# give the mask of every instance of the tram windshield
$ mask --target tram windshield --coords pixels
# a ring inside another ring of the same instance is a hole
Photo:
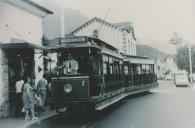
[[[52,53],[54,54],[50,56],[57,59],[57,60],[49,62],[47,67],[48,71],[53,75],[83,75],[81,74],[90,75],[96,75],[100,74],[100,55],[95,54],[88,55],[80,54],[70,53],[66,54],[58,53]]]

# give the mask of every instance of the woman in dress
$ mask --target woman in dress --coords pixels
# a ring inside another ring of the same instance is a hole
[[[25,120],[29,120],[30,119],[29,116],[29,111],[31,111],[32,115],[32,120],[36,120],[39,118],[35,117],[34,106],[35,108],[35,97],[33,89],[31,85],[30,84],[31,81],[29,77],[25,77],[24,80],[24,84],[22,89],[23,91],[23,103],[25,111]]]

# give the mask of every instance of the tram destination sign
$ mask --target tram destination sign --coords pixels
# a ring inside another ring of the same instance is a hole
[[[87,38],[84,36],[80,37],[71,37],[61,38],[60,43],[62,44],[66,43],[64,44],[72,43],[85,42],[87,41]]]

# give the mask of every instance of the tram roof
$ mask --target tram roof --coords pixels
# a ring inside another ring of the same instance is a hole
[[[86,36],[72,36],[70,37],[61,38],[57,38],[53,40],[52,40],[48,43],[49,49],[54,50],[54,49],[67,48],[71,48],[88,47],[92,47],[100,49],[103,47],[105,47],[114,51],[119,50],[101,40],[97,38]]]
[[[124,61],[129,62],[135,64],[154,64],[154,60],[149,58],[150,57],[142,56],[134,56],[124,55]]]

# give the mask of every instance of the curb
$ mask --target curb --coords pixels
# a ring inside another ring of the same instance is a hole
[[[34,120],[24,121],[24,124],[23,125],[18,127],[13,127],[16,128],[28,128],[33,125],[37,123],[38,124],[42,123],[40,122],[51,117],[56,115],[58,114],[54,111],[48,111],[44,113],[43,112],[43,116],[40,116],[38,120]]]
[[[39,124],[44,120],[54,116],[58,114],[58,113],[55,112],[57,111],[46,111],[44,112],[40,115],[38,120],[30,120],[26,121],[25,122],[24,117],[18,118],[5,118],[1,120],[0,118],[0,127],[5,128],[28,128],[32,125],[37,124],[35,123]]]

